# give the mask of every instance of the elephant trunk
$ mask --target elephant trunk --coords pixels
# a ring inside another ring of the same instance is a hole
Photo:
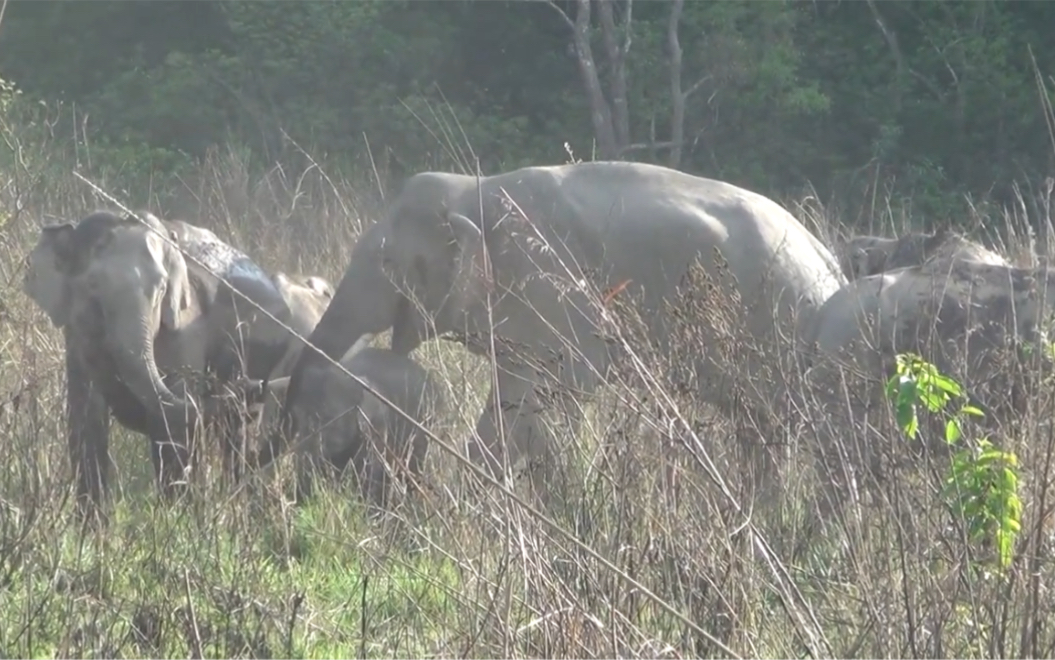
[[[164,435],[172,435],[174,440],[181,440],[179,429],[188,428],[196,422],[197,416],[196,409],[190,401],[175,394],[164,382],[157,366],[154,354],[154,328],[148,323],[143,323],[139,335],[130,348],[126,348],[116,361],[118,373],[133,395],[137,397],[147,412],[151,429],[156,429]]]
[[[300,398],[305,374],[319,368],[328,369],[328,360],[339,361],[353,348],[362,347],[360,342],[393,326],[395,322],[410,323],[410,312],[400,314],[404,297],[382,265],[383,233],[376,224],[360,238],[352,252],[350,264],[336,290],[331,302],[308,340],[319,350],[305,346],[291,371],[285,396],[278,415],[278,422],[258,460],[258,466],[263,467],[273,460],[282,449],[298,437],[294,412]],[[406,328],[397,328],[393,335],[394,349],[409,352],[416,346]]]

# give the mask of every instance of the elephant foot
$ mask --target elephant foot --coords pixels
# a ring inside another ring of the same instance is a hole
[[[164,498],[168,500],[174,499],[185,493],[189,486],[189,479],[191,470],[190,451],[186,445],[165,440],[152,442],[152,458],[155,470],[155,475],[159,489]]]

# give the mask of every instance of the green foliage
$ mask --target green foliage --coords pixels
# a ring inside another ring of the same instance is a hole
[[[15,81],[31,98],[67,102],[69,135],[86,127],[91,142],[147,147],[133,162],[149,161],[155,168],[179,168],[181,152],[196,158],[230,137],[250,146],[263,163],[272,163],[292,149],[284,134],[319,156],[364,161],[365,136],[379,161],[402,175],[423,167],[459,168],[467,140],[486,171],[562,159],[565,142],[587,158],[594,148],[588,104],[566,22],[548,3],[364,1],[278,4],[242,1],[218,3],[13,3],[4,18],[5,77]],[[682,86],[693,91],[685,106],[683,168],[773,192],[811,182],[823,196],[881,192],[935,220],[962,218],[964,192],[1009,201],[1013,182],[1044,175],[1049,153],[1029,48],[1044,75],[1055,69],[1055,56],[1043,27],[1055,19],[1055,4],[983,2],[973,3],[685,3],[678,31],[683,55]],[[668,38],[670,3],[636,3],[626,36],[631,40],[626,63],[631,143],[667,140],[672,129]],[[607,87],[613,73],[595,10],[591,34],[596,68]],[[627,157],[665,162],[663,150],[638,148]],[[556,3],[573,19],[577,4]]]
[[[312,506],[288,521],[259,516],[250,521],[234,519],[220,525],[199,518],[150,506],[138,497],[118,505],[111,531],[82,543],[73,533],[60,537],[60,545],[34,544],[10,579],[20,587],[3,589],[5,606],[0,614],[0,648],[21,657],[105,655],[175,657],[201,652],[203,657],[352,657],[362,650],[361,630],[375,639],[379,654],[419,656],[443,637],[443,627],[429,625],[454,615],[451,594],[462,587],[457,573],[444,556],[427,552],[391,552],[382,563],[357,541],[371,531],[348,523],[363,518],[359,508],[336,499]],[[396,622],[417,622],[411,639],[387,633]],[[305,626],[295,618],[299,614],[311,623]],[[365,588],[367,611],[362,609]]]
[[[946,481],[945,490],[947,497],[953,502],[954,514],[967,523],[968,537],[974,540],[991,537],[995,540],[1000,565],[1005,568],[1011,563],[1015,540],[1021,528],[1022,505],[1017,493],[1018,487],[1017,458],[1013,452],[1001,451],[985,438],[969,449],[956,452],[953,456],[951,472]]]
[[[1018,495],[1018,459],[1014,453],[1000,450],[984,437],[964,444],[964,424],[970,416],[983,416],[982,411],[965,402],[949,413],[949,407],[966,398],[960,384],[940,373],[934,365],[913,354],[899,354],[896,372],[887,382],[886,395],[893,403],[898,425],[908,437],[915,439],[920,430],[917,408],[921,404],[929,413],[944,416],[944,441],[954,448],[950,469],[943,485],[943,494],[955,517],[965,522],[968,538],[974,542],[990,538],[995,542],[999,566],[1006,569],[1012,561],[1014,542],[1021,528],[1022,505]]]

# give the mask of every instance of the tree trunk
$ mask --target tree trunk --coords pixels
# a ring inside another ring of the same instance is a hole
[[[615,159],[618,155],[619,149],[610,106],[603,92],[590,43],[591,0],[577,0],[577,12],[574,22],[553,2],[549,3],[562,17],[572,30],[572,43],[577,59],[590,108],[591,118],[600,159],[605,160]]]
[[[671,118],[671,147],[668,158],[668,164],[672,169],[680,166],[682,155],[682,144],[684,137],[684,127],[686,96],[682,91],[681,81],[682,65],[682,52],[678,36],[678,29],[683,6],[684,0],[674,0],[668,24],[668,45],[670,61],[670,78],[672,111]]]
[[[611,76],[609,81],[614,132],[618,147],[622,148],[630,144],[629,113],[626,73],[626,58],[631,40],[630,26],[631,22],[632,0],[627,0],[625,17],[623,22],[624,36],[622,45],[618,41],[612,0],[602,0],[598,3],[602,37],[611,72]]]

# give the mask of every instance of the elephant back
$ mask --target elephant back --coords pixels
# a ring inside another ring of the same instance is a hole
[[[226,280],[238,279],[255,280],[274,288],[273,284],[269,275],[245,253],[218,239],[216,240],[193,240],[181,245],[188,255],[195,259],[212,273]]]

